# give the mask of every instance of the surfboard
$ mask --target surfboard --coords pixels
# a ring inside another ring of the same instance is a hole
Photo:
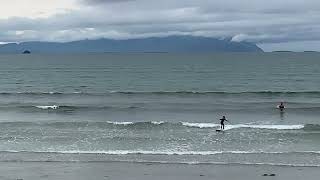
[[[280,109],[280,105],[277,105],[276,108]],[[285,107],[284,105],[283,109],[287,108]]]
[[[223,130],[219,129],[217,129],[216,132],[223,132]]]

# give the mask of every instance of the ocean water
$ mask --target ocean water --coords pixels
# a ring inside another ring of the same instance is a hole
[[[266,164],[300,166],[320,166],[320,53],[266,53],[248,54],[244,53],[218,54],[168,54],[164,53],[120,54],[111,54],[27,55],[0,55],[0,161],[17,161],[108,162],[113,161],[206,164]],[[224,132],[215,132],[219,127],[219,120],[224,114],[229,121]],[[284,112],[280,112],[276,107],[281,101],[285,102],[286,108]]]

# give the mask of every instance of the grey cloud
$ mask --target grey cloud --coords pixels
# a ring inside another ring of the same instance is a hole
[[[98,5],[106,3],[117,3],[122,2],[133,1],[135,0],[80,0],[81,3],[89,5]]]
[[[315,1],[311,0],[307,1],[293,0],[282,1],[270,0],[268,2],[259,0],[218,0],[164,0],[160,1],[146,0],[119,0],[123,3],[104,3],[107,2],[116,2],[111,0],[86,0],[86,3],[95,4],[95,6],[82,6],[80,10],[75,10],[60,14],[47,18],[32,19],[28,18],[18,18],[0,19],[0,42],[6,41],[10,42],[15,41],[43,40],[50,41],[67,41],[83,39],[108,38],[120,39],[156,36],[179,35],[191,35],[222,38],[231,37],[233,41],[248,41],[258,43],[272,43],[300,41],[320,41],[320,27],[318,23],[320,19],[320,1]]]

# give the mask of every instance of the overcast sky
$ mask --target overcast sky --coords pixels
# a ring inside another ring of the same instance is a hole
[[[57,41],[61,42],[85,39],[107,38],[120,39],[175,35],[191,35],[222,38],[230,38],[234,41],[247,41],[256,43],[266,51],[279,50],[293,50],[297,51],[310,50],[320,50],[320,0],[159,0],[43,0],[0,0],[0,42],[45,41]]]

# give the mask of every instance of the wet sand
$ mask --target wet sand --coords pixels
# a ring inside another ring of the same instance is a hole
[[[290,167],[286,166],[248,165],[196,165],[174,164],[131,163],[112,162],[94,163],[85,163],[81,162],[77,163],[49,162],[2,162],[0,165],[0,180],[40,180],[44,179],[55,180],[108,180],[146,180],[150,179],[155,180],[191,180],[195,179],[204,180],[252,180],[262,179],[269,180],[308,180],[319,179],[320,173],[320,168],[316,167]]]

